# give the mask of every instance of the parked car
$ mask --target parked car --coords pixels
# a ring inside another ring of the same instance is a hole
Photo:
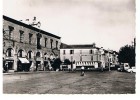
[[[127,72],[134,73],[132,72],[136,72],[136,68],[134,67],[132,67],[128,69]]]
[[[122,63],[118,69],[117,70],[122,72],[123,71],[128,71],[126,70],[130,69],[130,67],[128,63]]]
[[[117,70],[122,72],[123,71],[124,71],[123,67],[118,68]]]

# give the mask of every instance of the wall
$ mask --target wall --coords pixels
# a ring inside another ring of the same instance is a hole
[[[91,56],[93,56],[93,61],[99,61],[100,59],[99,55],[96,54],[96,52],[99,52],[95,49],[60,49],[60,56],[62,61],[63,61],[65,57],[65,59],[70,59],[71,61],[71,56],[73,56],[73,60],[78,61],[80,61],[80,56],[82,56],[82,61],[91,61]],[[70,54],[70,50],[74,50],[74,54]],[[65,50],[65,55],[63,55],[63,50]],[[92,52],[94,53],[90,54],[90,50],[94,51]],[[82,53],[79,52],[83,51],[82,52]]]
[[[44,59],[43,56],[44,58],[44,53],[46,53],[50,56],[51,54],[55,54],[52,51],[52,49],[56,48],[56,41],[58,41],[58,50],[57,48],[54,52],[59,56],[59,52],[61,41],[60,39],[54,37],[41,33],[39,33],[43,36],[42,37],[40,43],[42,48],[41,49],[37,49],[37,35],[39,32],[36,31],[25,27],[9,21],[5,20],[3,20],[3,28],[4,32],[3,37],[3,55],[5,58],[6,51],[8,48],[12,48],[14,51],[14,57],[16,57],[18,53],[18,52],[21,48],[24,52],[22,53],[24,54],[23,57],[27,57],[28,52],[31,51],[32,51],[32,55],[34,61],[36,59],[34,59],[36,55],[36,54],[38,51],[41,52],[42,56],[42,59]],[[8,36],[9,38],[9,26],[13,27],[14,28],[12,32],[12,38],[13,39],[9,40]],[[18,31],[22,30],[24,35],[23,41],[21,44],[20,39],[20,32]],[[29,44],[29,33],[34,34],[32,35],[31,44]],[[51,48],[50,38],[51,39],[53,39],[53,45],[52,43],[53,48]],[[45,48],[45,38],[49,39],[48,40],[47,42],[47,46]],[[17,59],[18,61],[18,58],[14,58],[14,60]],[[15,64],[14,68],[16,66]]]

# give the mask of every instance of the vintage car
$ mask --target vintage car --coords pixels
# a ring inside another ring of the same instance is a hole
[[[127,72],[131,73],[136,72],[136,68],[134,67],[132,67],[128,69]]]

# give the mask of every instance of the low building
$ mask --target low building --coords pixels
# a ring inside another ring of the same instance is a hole
[[[60,57],[63,62],[65,59],[69,59],[71,62],[75,62],[77,68],[82,66],[82,65],[87,67],[90,68],[108,68],[109,66],[117,64],[117,52],[113,51],[106,50],[102,48],[97,47],[96,48],[95,43],[91,44],[79,45],[67,45],[62,43],[60,50]]]
[[[45,68],[47,66],[49,59],[53,59],[57,57],[58,56],[60,56],[60,51],[61,37],[58,36],[48,32],[44,31],[40,29],[16,20],[8,17],[7,16],[3,16],[3,63],[4,61],[3,65],[4,67],[6,62],[8,65],[8,70],[21,71],[23,70],[32,68],[37,70],[41,70]],[[25,67],[29,66],[28,67],[30,68],[23,68]]]

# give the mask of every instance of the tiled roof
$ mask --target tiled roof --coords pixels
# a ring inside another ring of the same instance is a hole
[[[14,23],[25,27],[33,30],[47,35],[50,36],[60,39],[61,37],[58,36],[48,32],[42,30],[31,26],[32,25],[28,25],[22,22],[16,20],[8,17],[4,15],[3,14],[3,19],[5,19],[6,20]]]
[[[68,44],[61,43],[61,44],[60,48],[63,49],[73,49],[71,48],[76,49],[85,49],[94,48],[98,49],[100,48],[96,47],[92,44],[82,44],[70,45],[66,45]]]

